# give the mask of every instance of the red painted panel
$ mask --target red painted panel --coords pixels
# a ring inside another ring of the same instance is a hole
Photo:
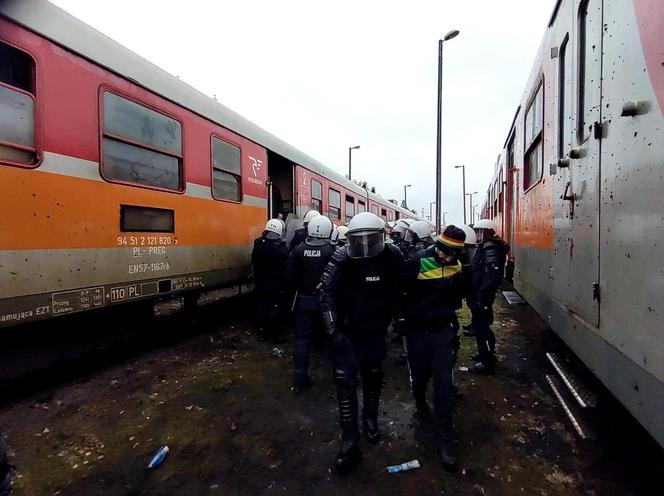
[[[267,156],[264,148],[137,85],[88,61],[33,33],[0,18],[0,32],[3,38],[32,54],[37,63],[37,90],[38,112],[41,116],[43,132],[43,148],[48,151],[80,158],[95,162],[99,162],[99,90],[104,85],[116,89],[151,107],[172,115],[182,121],[185,177],[186,181],[206,186],[211,186],[211,156],[210,137],[213,132],[241,147],[242,155],[242,170],[243,190],[244,194],[266,198],[266,186]]]
[[[634,0],[634,5],[637,17],[642,45],[648,71],[660,107],[664,112],[664,43],[662,35],[662,26],[664,26],[664,3],[660,0]]]

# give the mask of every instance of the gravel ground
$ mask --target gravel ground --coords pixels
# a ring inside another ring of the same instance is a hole
[[[497,303],[496,333],[498,337],[500,362],[496,377],[480,377],[458,372],[457,381],[461,393],[456,416],[461,470],[453,475],[444,471],[434,456],[435,443],[431,429],[414,423],[407,367],[398,361],[398,345],[393,345],[385,365],[385,383],[380,419],[385,436],[377,447],[362,443],[365,459],[349,476],[341,477],[329,470],[338,446],[337,410],[330,366],[323,350],[313,355],[314,389],[296,397],[290,392],[292,340],[280,346],[286,355],[275,358],[270,344],[257,340],[251,323],[244,317],[248,302],[238,302],[233,312],[226,307],[210,307],[182,331],[190,336],[184,340],[81,373],[79,378],[0,406],[0,425],[7,436],[14,473],[14,490],[17,495],[206,495],[300,494],[417,495],[450,494],[603,495],[650,494],[652,466],[661,466],[662,452],[637,430],[621,424],[619,440],[591,442],[578,440],[546,386],[544,352],[548,343],[544,325],[528,306],[509,306],[501,296]],[[148,472],[145,467],[152,454],[163,444],[171,448],[167,459],[160,468]],[[422,469],[388,476],[386,466],[418,458]],[[463,337],[459,365],[468,365],[475,348],[472,339]],[[632,454],[643,452],[648,447],[647,463]]]

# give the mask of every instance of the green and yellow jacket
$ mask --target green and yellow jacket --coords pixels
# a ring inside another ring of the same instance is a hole
[[[449,261],[438,259],[434,245],[425,250],[411,255],[406,264],[403,275],[404,291],[402,302],[402,310],[409,327],[419,327],[431,329],[442,328],[451,324],[458,328],[455,310],[460,307],[464,289],[461,263],[455,259]]]

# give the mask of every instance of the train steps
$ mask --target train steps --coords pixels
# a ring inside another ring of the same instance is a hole
[[[591,440],[597,438],[588,420],[590,416],[589,411],[595,408],[597,403],[597,398],[574,374],[562,359],[554,353],[547,353],[546,356],[556,374],[546,374],[546,378],[555,396],[580,438]]]

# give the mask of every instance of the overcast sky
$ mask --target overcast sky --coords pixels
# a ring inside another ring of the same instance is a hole
[[[53,0],[56,4],[122,44],[205,93],[299,149],[341,173],[347,174],[348,146],[361,145],[353,154],[353,177],[374,185],[382,196],[403,200],[403,184],[413,184],[408,191],[408,206],[429,214],[429,204],[435,197],[437,40],[453,28],[462,31],[457,38],[445,43],[443,83],[443,207],[449,224],[462,221],[461,171],[452,165],[466,164],[468,192],[480,191],[475,203],[481,205],[497,156],[503,145],[554,4],[554,0],[497,0],[379,1],[252,0],[232,1],[118,0],[103,2],[84,0]]]

